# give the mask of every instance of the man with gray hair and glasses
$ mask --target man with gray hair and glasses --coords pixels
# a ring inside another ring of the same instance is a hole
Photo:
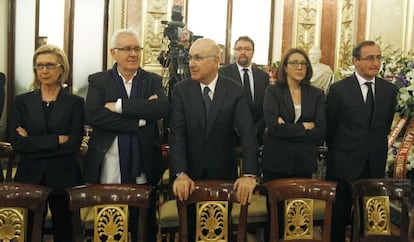
[[[112,41],[111,55],[116,62],[110,70],[89,75],[89,84],[85,107],[85,115],[86,123],[92,126],[93,130],[89,141],[87,157],[85,163],[85,183],[131,183],[157,185],[161,175],[161,160],[160,139],[158,129],[158,120],[166,116],[168,111],[168,102],[163,90],[161,77],[153,73],[147,72],[140,67],[142,49],[139,36],[135,31],[128,29],[120,29],[113,34]],[[149,241],[156,241],[155,214],[155,197],[149,215]],[[131,229],[132,239],[136,239],[136,229]],[[133,216],[130,228],[136,228]]]

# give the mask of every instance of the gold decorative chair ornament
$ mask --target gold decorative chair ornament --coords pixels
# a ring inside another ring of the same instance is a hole
[[[151,186],[134,184],[94,184],[75,187],[68,190],[70,200],[69,205],[70,210],[73,211],[73,241],[79,242],[83,241],[81,227],[80,208],[94,207],[94,241],[113,241],[128,242],[128,206],[139,207],[138,228],[138,241],[142,242],[146,241],[146,233],[147,211],[150,205],[150,198],[153,189]]]

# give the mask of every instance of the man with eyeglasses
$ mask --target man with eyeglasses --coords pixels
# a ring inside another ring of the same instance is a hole
[[[265,127],[265,124],[263,116],[263,107],[264,93],[266,88],[269,84],[269,75],[251,62],[254,54],[254,42],[249,36],[241,36],[236,41],[234,47],[234,56],[236,62],[219,68],[219,73],[232,79],[244,86],[247,100],[250,109],[254,124],[254,127],[259,145],[263,145],[263,135]]]
[[[257,145],[252,120],[244,94],[244,89],[238,84],[223,76],[218,74],[218,68],[220,61],[218,45],[212,39],[198,39],[191,45],[189,53],[189,65],[191,77],[176,84],[172,92],[170,128],[171,130],[169,142],[170,146],[170,172],[176,176],[173,185],[173,193],[181,200],[187,200],[195,185],[194,180],[207,179],[216,179],[235,180],[234,186],[237,191],[237,195],[242,204],[246,204],[250,200],[256,184],[255,175],[257,171]],[[235,145],[233,138],[233,126],[239,131],[242,145],[243,161],[241,175],[238,176],[234,149]],[[189,227],[189,232],[194,236],[194,227]],[[194,241],[193,237],[187,241]],[[194,226],[194,221],[189,225]]]
[[[350,217],[352,203],[350,182],[360,179],[371,178],[383,178],[385,174],[385,168],[387,156],[387,135],[389,134],[396,106],[397,88],[390,82],[377,77],[381,64],[381,48],[373,41],[362,41],[353,49],[352,58],[355,69],[355,74],[331,85],[327,98],[326,107],[327,123],[326,142],[328,147],[327,172],[326,179],[338,182],[333,213],[333,225],[331,229],[331,241],[340,242],[345,240],[345,229]]]
[[[90,183],[131,183],[157,185],[161,175],[161,159],[160,140],[157,121],[167,115],[168,109],[168,102],[164,93],[160,76],[146,71],[140,67],[142,46],[140,46],[139,37],[135,31],[128,29],[119,29],[113,34],[112,41],[111,55],[116,62],[110,70],[89,75],[89,84],[85,107],[86,123],[92,126],[93,130],[88,144],[88,151],[85,163],[85,182]],[[149,217],[149,241],[156,241],[155,214],[155,195]],[[130,222],[133,242],[136,238],[136,223]]]

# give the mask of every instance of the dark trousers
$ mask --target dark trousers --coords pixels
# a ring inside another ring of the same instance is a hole
[[[52,218],[52,231],[55,242],[72,242],[72,225],[71,220],[72,214],[69,210],[68,205],[69,198],[67,192],[63,190],[52,190],[48,197],[48,204],[51,212]],[[32,230],[32,226],[27,226],[27,241],[31,241]],[[33,213],[29,210],[28,217],[28,225],[32,225],[34,217]],[[45,217],[47,213],[47,207],[44,215]]]
[[[328,180],[337,182],[335,203],[333,205],[332,221],[331,232],[331,242],[344,242],[346,237],[346,229],[347,225],[352,224],[352,192],[351,181],[334,177],[327,174],[326,179]],[[372,178],[367,161],[367,165],[364,169],[362,173],[357,180],[360,179]]]
[[[157,240],[157,232],[158,230],[156,220],[156,215],[157,203],[158,197],[156,191],[153,191],[150,197],[150,206],[147,212],[146,227],[147,231],[146,232],[147,240],[145,241],[152,242],[156,242]],[[138,234],[138,224],[139,208],[130,206],[129,209],[129,221],[128,230],[130,231],[131,235],[131,242],[138,242],[137,238]]]
[[[58,191],[54,190],[49,194],[48,201],[52,216],[54,242],[72,242],[72,225],[71,220],[72,214],[69,210],[68,205],[69,200],[68,193],[63,190]]]

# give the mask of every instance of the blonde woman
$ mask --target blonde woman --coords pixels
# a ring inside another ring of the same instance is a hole
[[[33,91],[16,96],[14,101],[10,127],[11,142],[14,149],[21,157],[14,181],[20,182],[45,185],[53,189],[48,199],[52,215],[54,242],[71,241],[71,224],[68,218],[70,214],[68,208],[68,197],[65,189],[81,184],[82,180],[78,162],[76,155],[80,148],[83,132],[84,99],[69,93],[62,86],[68,78],[70,69],[66,54],[60,48],[50,45],[43,45],[36,50],[33,57],[34,80],[32,84]]]

